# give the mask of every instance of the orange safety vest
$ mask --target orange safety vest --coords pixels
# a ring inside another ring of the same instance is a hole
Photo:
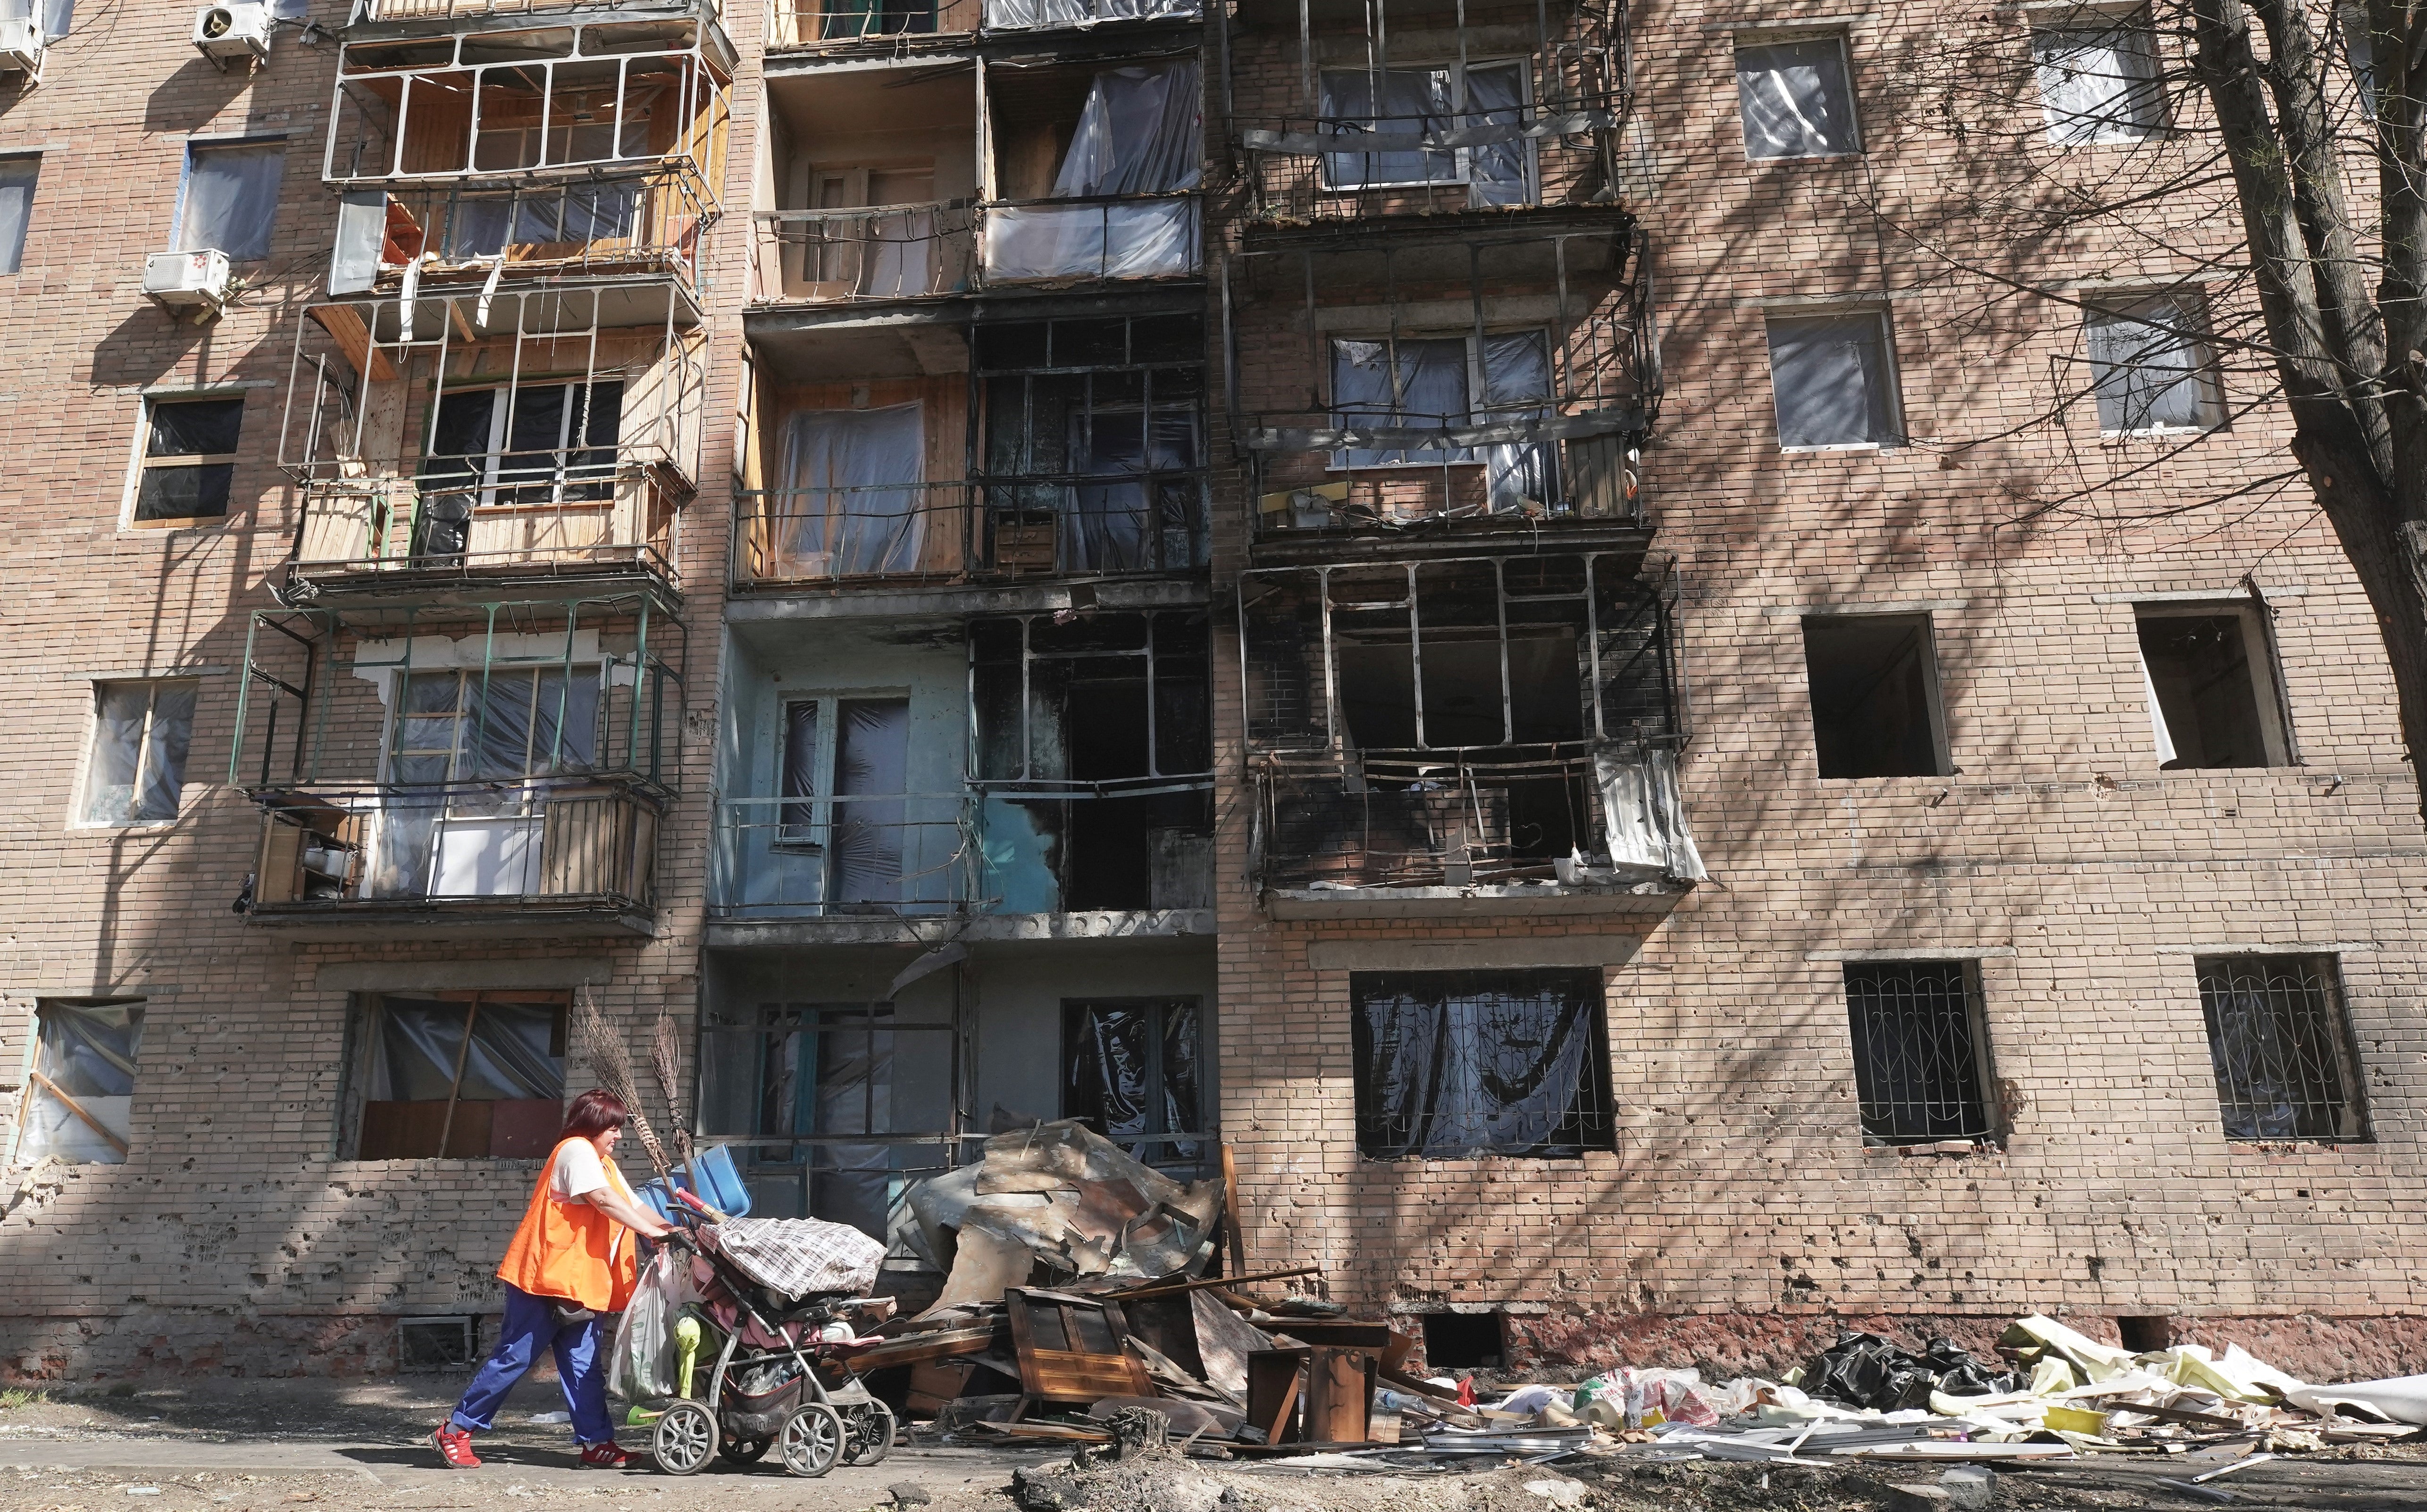
[[[541,1172],[529,1207],[496,1275],[529,1295],[571,1300],[598,1313],[621,1312],[625,1309],[637,1284],[637,1265],[625,1226],[585,1199],[560,1201],[552,1194],[551,1183],[557,1158],[573,1138],[561,1142]],[[602,1161],[611,1187],[627,1201],[638,1202],[611,1161]]]

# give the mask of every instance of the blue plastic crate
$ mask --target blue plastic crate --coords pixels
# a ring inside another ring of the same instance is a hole
[[[673,1178],[675,1184],[729,1217],[747,1216],[751,1208],[751,1195],[739,1174],[729,1148],[719,1145],[702,1150],[684,1167],[677,1169]],[[664,1178],[642,1185],[636,1195],[663,1220],[674,1221],[676,1203]]]

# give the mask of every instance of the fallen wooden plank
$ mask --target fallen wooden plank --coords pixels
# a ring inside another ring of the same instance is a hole
[[[855,1375],[893,1366],[914,1364],[963,1355],[984,1353],[1006,1331],[1002,1325],[990,1324],[979,1326],[933,1331],[892,1339],[846,1356],[842,1360],[845,1369]]]

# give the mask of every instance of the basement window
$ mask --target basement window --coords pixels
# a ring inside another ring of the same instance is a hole
[[[1930,618],[1926,615],[1809,616],[1801,620],[1819,776],[1824,779],[1944,775],[1948,772]]]
[[[121,1163],[127,1159],[131,1138],[131,1101],[145,1011],[142,999],[46,999],[36,1001],[33,1057],[21,1108],[15,1163],[29,1164],[48,1156],[71,1162]]]
[[[353,1027],[362,1096],[353,1106],[352,1159],[371,1161],[445,1158],[539,1158],[550,1153],[561,1128],[564,1097],[568,1000],[562,994],[449,992],[426,995],[376,995],[360,1003]]]
[[[2334,957],[2304,954],[2245,954],[2197,958],[2195,962],[2224,1136],[2230,1140],[2365,1141],[2369,1136],[2359,1097],[2361,1081]]]
[[[467,1366],[475,1362],[476,1320],[468,1315],[399,1318],[398,1347],[398,1369],[405,1372],[452,1370]]]
[[[1436,1312],[1423,1314],[1424,1357],[1427,1366],[1434,1371],[1498,1370],[1506,1356],[1504,1315],[1495,1310],[1483,1312]]]
[[[1202,1156],[1203,1145],[1197,1135],[1205,1129],[1202,1015],[1196,998],[1063,1000],[1063,1117],[1083,1119],[1090,1129],[1120,1143],[1140,1160],[1159,1165],[1194,1162]]]
[[[104,682],[95,685],[96,709],[79,820],[85,825],[116,826],[168,822],[178,816],[200,684],[192,678],[157,681]]]
[[[138,525],[168,525],[224,517],[228,512],[244,402],[240,398],[150,398],[144,401],[143,447],[138,459],[132,519]]]
[[[1356,973],[1351,980],[1356,1117],[1359,1151],[1371,1160],[1455,1160],[1487,1156],[1579,1160],[1586,1151],[1614,1149],[1602,977],[1596,970]]]
[[[1848,962],[1844,967],[1862,1132],[1866,1144],[1885,1146],[1993,1138],[1995,1129],[1985,1091],[1993,1084],[1976,967],[1971,961]]]
[[[1783,450],[1898,446],[1901,436],[1892,344],[1885,312],[1873,310],[1768,319],[1767,329],[1779,441]]]
[[[2272,675],[2273,660],[2261,613],[2252,606],[2206,606],[2190,609],[2141,605],[2136,610],[2136,628],[2157,756],[2163,770],[2209,770],[2286,765],[2289,751],[2281,701]]]
[[[1844,36],[1831,36],[1742,43],[1735,49],[1735,68],[1747,157],[1753,160],[1844,155],[1860,152]]]

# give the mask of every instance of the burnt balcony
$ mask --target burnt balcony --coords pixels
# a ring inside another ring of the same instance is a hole
[[[1208,550],[1204,474],[1195,471],[930,483],[878,483],[829,488],[750,491],[741,495],[732,585],[738,590],[782,590],[850,584],[978,582],[1040,577],[1101,577],[1193,571],[1204,565]]]
[[[772,50],[852,54],[915,50],[920,38],[964,38],[980,33],[1020,33],[1063,28],[1095,28],[1108,23],[1190,22],[1202,14],[1198,0],[773,0],[768,12],[767,46]]]
[[[582,169],[530,176],[508,185],[453,184],[351,190],[344,197],[331,285],[333,293],[399,293],[409,269],[416,285],[471,281],[485,285],[492,272],[522,281],[543,278],[670,278],[696,297],[702,231],[716,219],[714,210],[690,177],[670,168],[607,178]]]

